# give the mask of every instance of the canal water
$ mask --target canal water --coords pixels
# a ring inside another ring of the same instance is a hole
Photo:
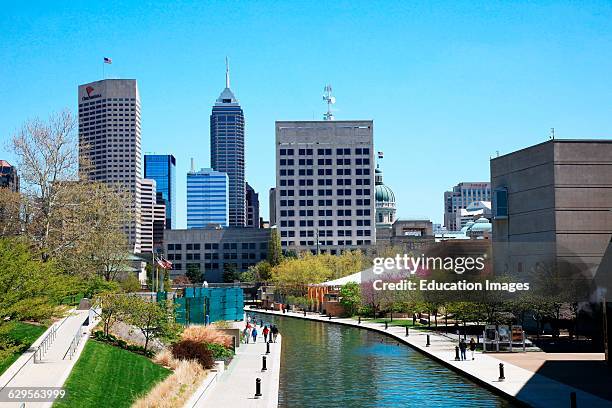
[[[514,407],[509,402],[450,370],[409,347],[375,332],[333,324],[255,313],[258,322],[262,318],[266,324],[275,323],[283,337],[280,380],[279,407],[286,408],[317,407],[485,407]]]

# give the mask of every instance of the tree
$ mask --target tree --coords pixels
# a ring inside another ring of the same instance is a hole
[[[119,284],[122,290],[127,293],[133,292],[137,292],[141,290],[142,286],[138,278],[134,274],[130,273],[120,279]]]
[[[272,267],[279,265],[282,262],[283,258],[280,236],[277,228],[272,228],[270,234],[268,246],[268,252],[267,259],[269,263]]]
[[[126,295],[126,312],[123,318],[125,322],[134,326],[141,332],[145,340],[144,345],[144,350],[146,351],[150,340],[154,338],[161,338],[169,334],[172,330],[172,326],[169,312],[163,303],[152,302],[144,299],[138,296]]]
[[[202,283],[204,280],[204,276],[202,272],[200,270],[200,265],[198,264],[188,263],[187,265],[186,276],[189,280],[191,283],[195,284]]]
[[[352,316],[356,314],[361,303],[361,286],[357,283],[353,282],[349,282],[342,287],[339,292],[340,302],[344,308],[347,315]]]
[[[11,190],[7,188],[0,188],[0,220],[3,220],[0,224],[0,237],[12,237],[20,234],[22,229],[21,216],[21,197],[20,193]]]
[[[232,263],[226,263],[224,264],[223,277],[223,282],[228,283],[233,283],[237,277],[237,271],[236,264]]]
[[[286,295],[301,296],[305,296],[308,284],[312,284],[321,283],[331,278],[333,273],[323,261],[321,257],[313,255],[308,252],[304,254],[301,258],[291,259],[285,259],[278,265],[272,268],[272,280],[282,294]]]
[[[103,332],[105,336],[109,335],[110,330],[115,323],[123,318],[128,312],[128,308],[130,305],[127,295],[109,292],[105,292],[95,297],[93,302],[95,306],[100,308],[101,310],[100,318],[103,325]]]
[[[180,275],[173,279],[172,280],[172,284],[175,285],[188,285],[192,284],[192,283],[188,277],[184,275]]]

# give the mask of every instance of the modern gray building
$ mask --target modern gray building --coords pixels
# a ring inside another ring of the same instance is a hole
[[[252,228],[260,228],[259,205],[259,197],[257,192],[253,188],[253,187],[246,183],[246,195],[247,213],[247,217],[246,226]]]
[[[202,169],[199,171],[191,170],[187,175],[187,228],[203,228],[210,224],[217,224],[224,227],[228,225],[229,216],[228,205],[228,174],[211,169]]]
[[[229,226],[246,226],[246,196],[245,173],[245,121],[242,108],[230,88],[229,67],[226,62],[226,85],[213,107],[210,119],[211,145],[211,166],[214,170],[226,173],[229,179]]]
[[[244,272],[250,267],[267,258],[267,251],[270,234],[270,229],[262,229],[235,227],[223,228],[212,226],[201,229],[169,230],[164,230],[164,248],[167,259],[173,262],[172,277],[184,275],[188,269],[195,268],[204,273],[204,279],[208,282],[223,282],[223,273],[226,268],[232,268],[238,272]]]
[[[79,171],[90,180],[106,183],[130,194],[132,200],[131,207],[133,217],[126,227],[126,231],[131,248],[136,253],[141,252],[141,177],[142,173],[141,144],[141,123],[140,100],[136,79],[106,79],[78,86],[79,155],[86,163],[86,167],[81,166]]]
[[[444,225],[448,231],[456,231],[462,227],[457,224],[457,212],[467,207],[475,201],[491,201],[491,186],[489,182],[462,182],[453,187],[453,190],[444,192]]]
[[[166,209],[166,218],[165,222],[166,228],[170,229],[175,228],[176,218],[176,158],[172,155],[145,154],[144,159],[144,177],[148,179],[152,179],[156,181],[156,191],[160,194]]]
[[[552,140],[492,159],[490,163],[493,195],[493,254],[496,271],[527,272],[551,262],[556,265],[560,262],[594,274],[612,237],[612,140],[558,140]]]
[[[336,253],[342,250],[372,245],[376,241],[375,220],[373,133],[373,124],[372,120],[341,121],[324,120],[320,121],[276,121],[276,223],[280,231],[282,247],[286,250],[299,251],[326,251]]]

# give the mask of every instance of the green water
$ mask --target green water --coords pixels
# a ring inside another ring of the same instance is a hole
[[[513,407],[509,402],[430,359],[406,345],[398,343],[385,336],[366,330],[319,322],[314,322],[292,318],[258,314],[257,318],[277,325],[283,337],[280,380],[279,407],[285,408],[318,407]]]

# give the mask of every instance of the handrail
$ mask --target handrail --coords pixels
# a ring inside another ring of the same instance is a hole
[[[75,353],[78,346],[83,335],[81,330],[83,329],[80,325],[79,327],[73,338],[69,347],[63,359],[65,359],[66,355],[68,355],[71,360],[72,358]]]
[[[47,335],[42,341],[38,347],[34,354],[33,360],[34,364],[40,362],[50,347],[53,341],[57,337],[58,326],[54,323],[51,327],[51,329]],[[38,359],[37,357],[38,354]]]

